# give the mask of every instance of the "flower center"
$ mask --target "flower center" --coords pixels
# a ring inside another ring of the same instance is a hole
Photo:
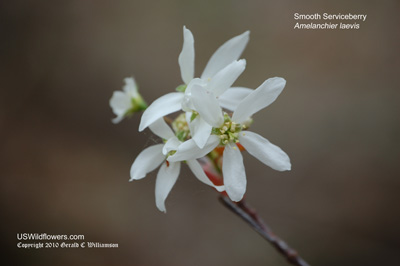
[[[186,114],[182,113],[172,122],[172,126],[175,132],[176,136],[180,141],[184,141],[188,139],[190,136],[190,130],[186,120],[185,115]]]
[[[239,133],[245,127],[241,125],[241,124],[233,122],[227,114],[224,114],[224,120],[225,120],[223,124],[220,128],[213,128],[212,133],[216,135],[220,138],[220,143],[221,145],[225,145],[229,143],[238,143],[239,141],[238,136],[239,138]]]

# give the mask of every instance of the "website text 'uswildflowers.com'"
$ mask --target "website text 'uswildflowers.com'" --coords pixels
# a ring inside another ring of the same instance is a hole
[[[24,249],[31,249],[54,248],[118,248],[118,243],[91,242],[85,241],[85,236],[81,234],[69,234],[71,235],[63,234],[58,234],[36,233],[16,233],[17,243],[17,248]]]
[[[17,239],[20,240],[84,240],[84,235],[78,235],[74,234],[68,235],[54,234],[40,233],[17,233]]]

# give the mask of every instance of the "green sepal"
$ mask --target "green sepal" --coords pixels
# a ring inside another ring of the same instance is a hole
[[[197,112],[193,112],[191,116],[190,121],[191,123],[198,115],[198,113]]]
[[[188,136],[188,132],[184,131],[180,131],[176,133],[176,137],[179,138],[177,139],[183,142],[187,139]]]
[[[176,91],[181,92],[185,92],[185,91],[187,87],[187,85],[185,84],[181,84],[183,85],[178,85],[180,86],[176,87]]]

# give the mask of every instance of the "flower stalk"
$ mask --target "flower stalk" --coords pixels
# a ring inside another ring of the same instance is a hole
[[[232,201],[228,197],[224,195],[220,195],[219,199],[222,204],[246,222],[257,232],[275,248],[281,255],[285,257],[290,264],[300,266],[310,266],[307,262],[299,256],[298,252],[289,246],[267,226],[259,216],[256,211],[248,206],[244,199],[236,203]]]
[[[246,202],[245,198],[238,202],[233,202],[225,192],[220,192],[219,201],[227,208],[247,223],[266,240],[284,257],[285,257],[290,264],[300,266],[310,266],[305,260],[300,257],[297,251],[293,249],[267,226],[263,220],[258,214],[255,209],[250,207]],[[215,162],[218,156],[216,156],[212,159],[208,159],[199,160],[208,178],[216,185],[223,185],[223,179],[221,175],[221,171],[215,166]],[[214,154],[222,154],[221,151],[214,151]]]

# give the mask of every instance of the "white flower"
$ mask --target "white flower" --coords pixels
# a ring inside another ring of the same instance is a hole
[[[187,159],[177,160],[173,162],[169,161],[168,157],[176,151],[181,143],[175,136],[171,129],[162,118],[160,118],[150,125],[150,129],[157,135],[166,141],[165,144],[158,144],[148,147],[139,154],[132,165],[130,172],[131,176],[130,181],[142,179],[150,172],[157,168],[161,164],[162,164],[157,174],[155,191],[156,205],[161,212],[166,212],[165,204],[165,200],[175,183],[180,173],[181,161],[185,161],[195,176],[202,182],[215,188],[219,191],[224,191],[224,186],[215,186],[208,178],[204,172],[199,162],[195,159]]]
[[[119,123],[125,116],[140,110],[144,110],[147,106],[141,96],[138,92],[137,86],[133,78],[124,78],[125,84],[122,91],[114,91],[114,92],[109,102],[111,108],[113,112],[117,117],[112,120],[113,123]]]
[[[225,146],[223,157],[223,163],[222,167],[225,189],[230,198],[234,201],[240,201],[245,193],[246,187],[246,176],[242,156],[236,144],[239,143],[252,155],[265,164],[278,171],[283,171],[291,169],[290,159],[286,153],[263,137],[255,133],[248,131],[242,131],[244,123],[255,113],[271,104],[278,96],[284,88],[286,81],[281,78],[272,78],[267,80],[255,90],[244,98],[238,105],[231,118],[227,114],[223,114],[218,102],[213,93],[198,85],[192,92],[194,95],[192,101],[198,113],[207,123],[213,127],[212,135],[208,139],[206,144],[203,149],[198,148],[192,139],[185,142],[179,146],[176,153],[169,158],[170,162],[183,159],[193,159],[202,157],[219,145]]]
[[[177,92],[169,93],[155,100],[146,110],[143,114],[139,128],[139,131],[142,131],[156,120],[171,113],[181,110],[190,111],[191,103],[190,89],[188,92],[186,87],[193,81],[194,83],[198,82],[209,83],[208,88],[215,92],[216,97],[224,93],[233,83],[237,78],[245,69],[245,61],[241,60],[237,61],[247,44],[249,37],[248,31],[225,42],[212,56],[208,62],[200,78],[194,81],[194,39],[191,31],[183,27],[184,40],[183,47],[178,59],[180,67],[182,80],[186,84],[177,88],[184,88]],[[233,105],[237,97],[235,91],[228,93],[223,102],[229,102],[227,108]],[[199,144],[198,145],[203,146],[206,140],[198,138],[192,135]],[[229,95],[234,94],[234,96]]]

